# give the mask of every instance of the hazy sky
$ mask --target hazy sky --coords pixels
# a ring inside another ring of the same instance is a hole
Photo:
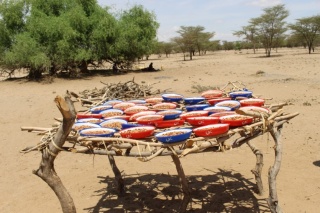
[[[158,39],[161,41],[167,41],[177,35],[176,31],[182,26],[195,26],[199,25],[205,27],[205,32],[215,32],[214,40],[226,40],[231,41],[238,40],[238,38],[232,35],[234,31],[240,30],[242,26],[246,26],[251,18],[255,18],[259,16],[263,13],[263,8],[273,6],[279,4],[285,4],[287,10],[289,10],[290,14],[286,21],[292,24],[297,18],[301,18],[316,15],[320,15],[320,0],[169,0],[98,0],[99,5],[112,7],[115,11],[128,9],[135,5],[141,5],[146,9],[155,13],[157,20],[160,24],[158,31]]]

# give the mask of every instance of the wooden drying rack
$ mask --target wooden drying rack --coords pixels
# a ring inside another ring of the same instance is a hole
[[[300,113],[284,113],[283,107],[287,104],[283,103],[270,105],[271,114],[252,112],[254,111],[237,111],[237,113],[253,116],[256,122],[252,124],[229,130],[227,133],[213,137],[192,137],[186,141],[172,144],[165,144],[158,142],[152,137],[145,140],[137,140],[118,137],[107,138],[101,137],[81,137],[77,134],[72,133],[72,127],[75,121],[76,115],[76,111],[70,94],[67,90],[65,97],[57,96],[54,101],[62,115],[63,119],[58,119],[60,124],[52,128],[26,127],[21,127],[22,131],[34,132],[42,136],[40,143],[35,146],[25,148],[21,152],[25,153],[39,150],[42,154],[42,159],[39,168],[33,171],[33,173],[43,179],[52,189],[56,194],[60,202],[63,212],[68,213],[77,212],[72,198],[61,181],[54,168],[54,161],[59,152],[63,151],[87,154],[96,154],[107,155],[114,174],[119,195],[123,195],[125,191],[124,181],[118,168],[115,162],[114,156],[118,156],[135,157],[144,162],[149,161],[158,156],[166,156],[170,155],[176,167],[184,196],[179,209],[180,212],[186,212],[191,195],[183,168],[179,158],[189,154],[213,151],[225,151],[230,149],[239,147],[244,144],[248,145],[256,157],[256,163],[255,167],[252,171],[255,177],[259,194],[262,195],[264,191],[262,182],[261,173],[263,165],[263,154],[252,142],[253,139],[266,133],[270,133],[275,143],[275,160],[268,173],[269,195],[267,201],[271,212],[281,213],[281,209],[278,200],[276,184],[276,178],[280,169],[282,154],[281,132],[283,125]],[[64,143],[69,142],[69,147]]]

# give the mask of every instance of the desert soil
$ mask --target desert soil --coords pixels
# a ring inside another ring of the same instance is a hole
[[[57,95],[64,95],[67,90],[78,92],[88,89],[99,88],[105,86],[100,82],[111,83],[126,82],[134,77],[136,82],[153,84],[153,88],[179,93],[191,97],[200,95],[192,88],[197,85],[216,87],[221,87],[229,81],[240,81],[261,98],[268,98],[267,103],[289,102],[285,108],[285,112],[297,112],[301,114],[285,125],[282,134],[284,148],[281,169],[277,178],[278,198],[284,212],[301,213],[319,213],[320,187],[320,138],[318,126],[320,119],[320,54],[319,49],[310,56],[304,48],[280,49],[269,58],[264,57],[263,50],[259,50],[257,54],[245,50],[241,53],[232,51],[222,51],[210,53],[204,56],[195,56],[192,61],[184,61],[180,54],[172,55],[168,58],[153,56],[147,61],[142,61],[147,65],[152,61],[155,68],[163,67],[164,70],[156,72],[132,72],[120,75],[100,75],[77,80],[55,79],[53,83],[31,82],[21,79],[0,82],[0,105],[2,112],[0,116],[1,124],[0,133],[1,137],[0,168],[0,212],[61,212],[60,204],[52,190],[38,177],[32,174],[32,170],[37,169],[42,155],[38,152],[23,154],[19,150],[39,142],[40,136],[19,130],[21,126],[50,127],[54,122],[54,118],[61,116],[53,101]],[[113,182],[113,174],[106,156],[74,154],[64,152],[59,154],[55,162],[55,168],[74,200],[78,212],[176,212],[179,207],[181,196],[179,184],[174,165],[170,157],[158,157],[149,162],[140,162],[136,158],[116,157],[116,162],[125,177],[127,195],[121,198],[117,198]],[[223,153],[213,152],[189,155],[181,159],[192,193],[192,204],[190,212],[269,212],[265,199],[268,195],[267,172],[274,160],[273,141],[266,134],[253,141],[264,152],[264,162],[263,177],[265,193],[262,197],[255,193],[254,175],[249,171],[255,166],[255,157],[246,145]],[[257,75],[258,71],[263,71],[263,75]]]

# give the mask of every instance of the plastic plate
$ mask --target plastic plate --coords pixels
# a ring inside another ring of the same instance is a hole
[[[206,99],[210,99],[218,97],[221,97],[223,94],[224,93],[220,90],[208,90],[203,92],[202,91],[201,96],[204,97]]]
[[[162,94],[162,99],[163,97],[164,101],[173,102],[178,102],[182,100],[183,98],[183,96],[179,94],[169,93],[165,94]]]
[[[116,104],[112,107],[115,109],[118,109],[123,111],[130,107],[135,106],[135,103],[126,102],[123,102]]]
[[[194,111],[183,113],[179,116],[180,118],[184,120],[190,117],[195,117],[204,116],[208,116],[208,113],[210,112],[202,110],[197,110],[199,111]]]
[[[228,107],[233,111],[239,108],[240,106],[240,102],[235,100],[228,100],[220,102],[216,104],[215,105],[215,106],[220,107]]]
[[[229,128],[229,124],[211,124],[213,125],[209,125],[200,127],[193,129],[194,134],[199,137],[210,137],[219,135],[228,132]]]
[[[176,119],[178,120],[168,120],[158,121],[153,124],[158,128],[168,128],[178,126],[180,126],[184,124],[184,120],[180,120]]]
[[[101,122],[100,125],[101,127],[114,129],[118,131],[122,129],[122,124],[126,124],[129,123],[125,120],[121,119],[108,119],[108,120]]]
[[[93,107],[90,109],[90,112],[94,114],[98,114],[102,111],[109,109],[112,109],[112,105],[103,105],[99,106]]]
[[[202,116],[198,117],[191,117],[186,119],[187,122],[193,126],[203,126],[212,124],[216,124],[219,123],[219,118],[215,117],[205,117]]]
[[[152,109],[157,110],[162,110],[175,109],[177,105],[173,103],[160,103],[153,105]]]
[[[101,126],[97,124],[89,123],[75,123],[74,125],[73,123],[72,129],[78,131],[89,128],[100,128]]]
[[[192,130],[190,129],[177,129],[173,130],[170,130],[159,133],[155,135],[155,136],[157,140],[163,143],[174,143],[186,140],[191,136]]]
[[[136,120],[138,124],[150,125],[154,125],[154,123],[158,121],[162,121],[164,117],[163,115],[159,115],[153,114],[155,115],[148,115],[142,116],[137,118]]]
[[[101,113],[102,117],[106,118],[111,117],[123,115],[123,111],[118,109],[107,109],[109,110],[105,110],[99,113],[100,115]]]
[[[249,124],[251,124],[253,121],[253,117],[241,115],[236,114],[234,115],[229,115],[220,117],[220,122],[222,123],[229,124],[230,127],[238,127],[243,126]]]
[[[143,111],[136,113],[129,117],[131,118],[128,120],[132,121],[136,121],[137,118],[145,115],[151,115],[157,113],[154,111]]]
[[[132,115],[139,112],[146,111],[148,110],[148,107],[146,106],[133,106],[131,107],[130,107],[124,110],[124,113],[128,115]]]
[[[104,137],[112,137],[114,135],[115,131],[116,130],[108,128],[104,128],[100,127],[102,128],[93,128],[81,130],[80,133],[81,136],[87,136]]]
[[[231,98],[229,97],[224,97],[220,98],[215,98],[207,100],[207,101],[210,105],[214,105],[222,101],[231,100]]]
[[[229,93],[229,97],[233,99],[237,98],[238,97],[244,97],[248,98],[252,97],[252,93],[251,91],[243,90],[241,91],[237,91]]]
[[[122,138],[140,139],[145,138],[150,136],[154,133],[155,127],[147,126],[140,126],[138,127],[133,127],[122,130],[119,132]]]
[[[170,120],[174,119],[179,118],[180,114],[182,114],[182,111],[180,110],[176,110],[172,109],[174,110],[166,110],[157,112],[156,114],[162,115],[164,116],[164,120]]]
[[[248,99],[244,99],[239,101],[242,107],[247,106],[255,106],[260,107],[264,105],[265,101],[266,100],[261,99],[257,99],[252,98]]]
[[[184,103],[187,104],[196,104],[205,100],[205,98],[203,97],[192,97],[188,98],[184,98]]]
[[[204,110],[202,109],[206,108],[210,106],[207,104],[198,104],[194,105],[189,105],[185,107],[188,112],[191,111]]]

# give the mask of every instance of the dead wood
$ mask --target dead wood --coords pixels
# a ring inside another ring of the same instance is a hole
[[[65,140],[68,136],[71,130],[73,124],[75,120],[76,114],[74,107],[69,95],[67,94],[64,99],[58,95],[55,99],[55,102],[63,117],[63,123],[59,128],[57,132],[49,142],[45,148],[41,150],[42,154],[42,158],[39,169],[33,171],[34,174],[38,176],[46,182],[56,194],[60,202],[63,213],[70,213],[77,212],[72,198],[62,183],[54,168],[54,161],[59,152],[62,150],[61,148],[65,142]]]

